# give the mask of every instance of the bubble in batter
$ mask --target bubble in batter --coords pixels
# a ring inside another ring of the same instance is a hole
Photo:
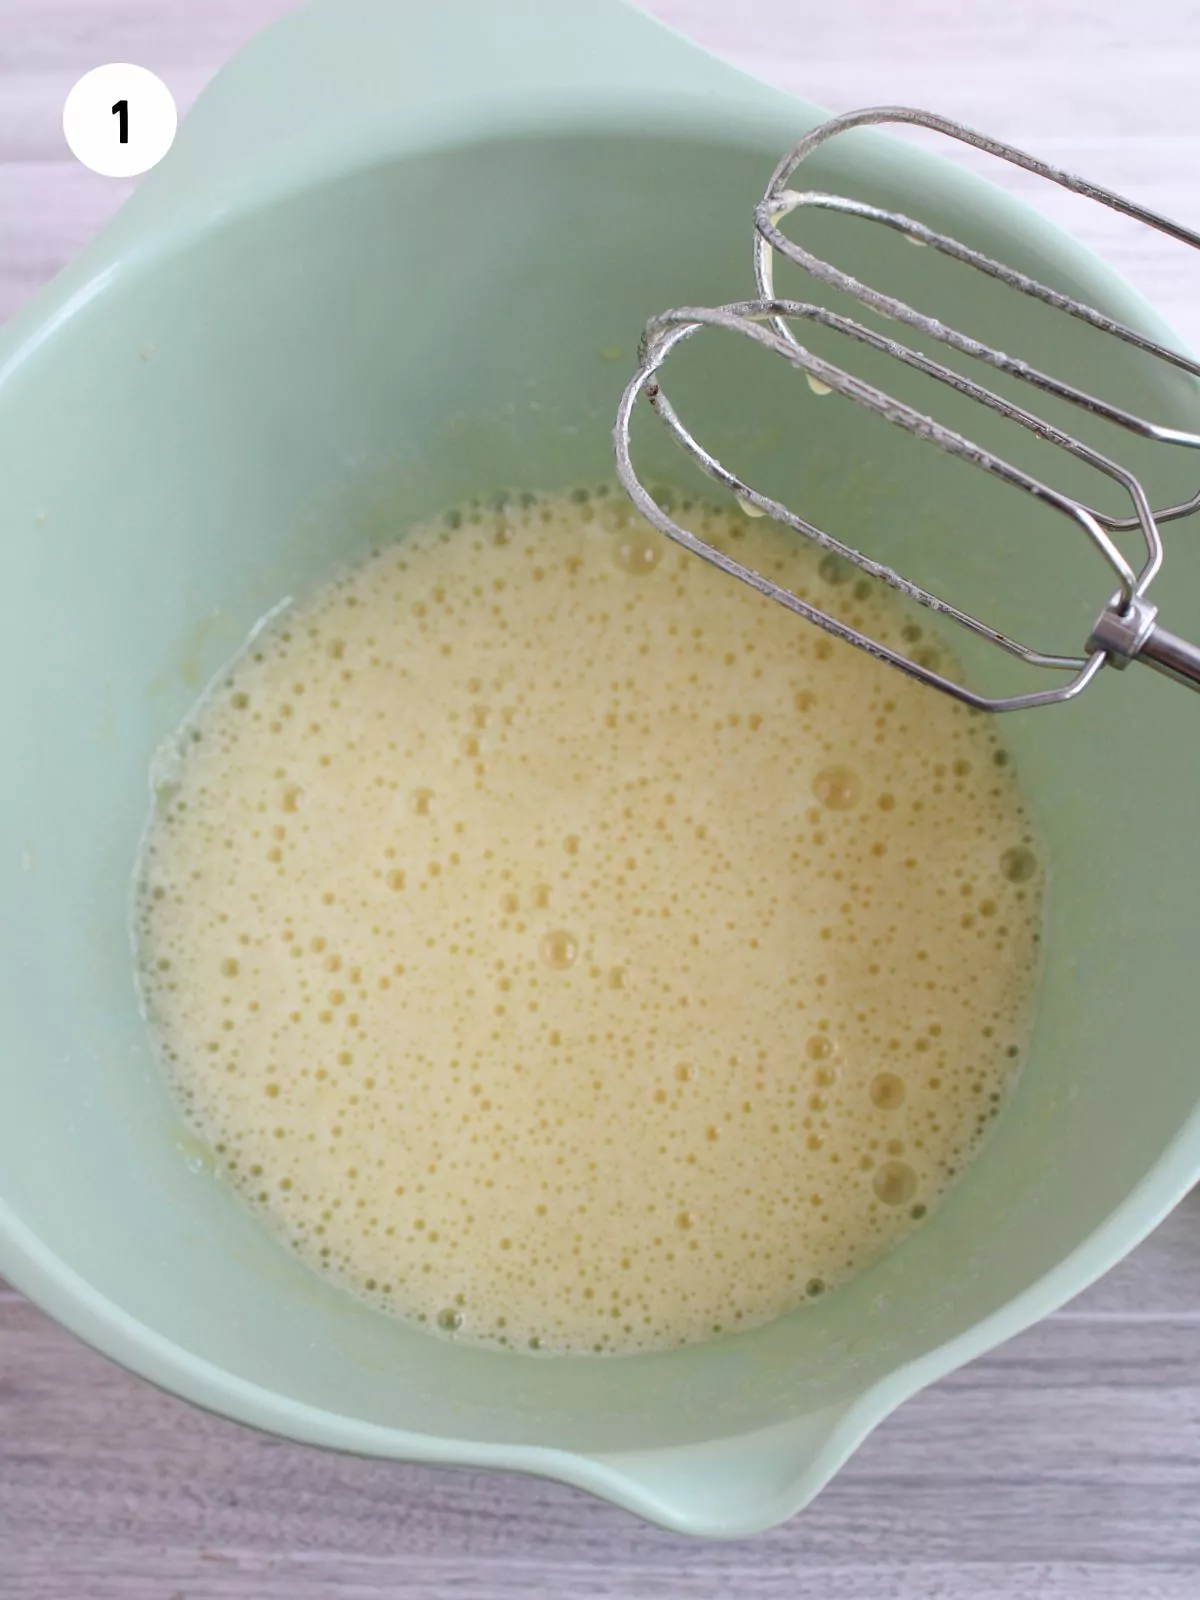
[[[545,1353],[655,1350],[758,1324],[829,1293],[933,1209],[1001,1107],[1028,1036],[1044,869],[1040,848],[995,725],[815,629],[648,531],[615,492],[587,489],[469,505],[407,535],[267,626],[195,713],[157,798],[138,874],[139,976],[158,1049],[175,1090],[227,1179],[308,1262],[371,1302],[446,1337]],[[733,505],[688,510],[702,534],[903,651],[936,648],[893,598],[847,564]]]

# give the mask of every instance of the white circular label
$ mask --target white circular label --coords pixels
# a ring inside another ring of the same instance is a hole
[[[164,82],[148,69],[128,63],[110,63],[90,70],[75,83],[66,100],[63,113],[63,133],[73,154],[88,168],[106,177],[129,177],[139,175],[157,164],[171,147],[177,129],[178,113],[171,93]]]

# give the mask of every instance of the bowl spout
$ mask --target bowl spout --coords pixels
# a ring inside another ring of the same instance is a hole
[[[777,1525],[806,1507],[889,1409],[873,1403],[868,1393],[735,1438],[658,1449],[601,1454],[589,1459],[603,1473],[603,1484],[592,1482],[606,1497],[671,1530],[716,1538],[742,1538]]]

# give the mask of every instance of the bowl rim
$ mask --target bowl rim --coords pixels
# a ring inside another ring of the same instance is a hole
[[[487,1443],[373,1424],[290,1399],[200,1358],[129,1314],[56,1256],[0,1197],[0,1270],[16,1288],[79,1338],[127,1369],[207,1411],[298,1442],[372,1456],[427,1463],[515,1470],[571,1484],[673,1531],[718,1538],[744,1537],[783,1522],[807,1505],[867,1435],[915,1392],[1037,1322],[1095,1281],[1153,1230],[1200,1177],[1200,1104],[1152,1168],[1089,1236],[1046,1273],[984,1319],[886,1376],[834,1410],[823,1438],[787,1476],[786,1482],[717,1513],[690,1504],[686,1482],[672,1495],[641,1471],[656,1451],[585,1453],[543,1445]],[[218,209],[200,206],[106,262],[102,237],[0,334],[0,388],[88,304],[126,274],[150,271],[245,216],[376,165],[507,140],[604,134],[681,139],[777,154],[783,129],[820,112],[795,100],[751,110],[738,94],[727,101],[667,93],[652,103],[558,97],[491,105],[465,125],[461,116],[427,124],[420,139],[391,143],[357,136],[328,151],[320,165],[288,163],[271,173],[253,173]],[[889,157],[938,186],[944,196],[998,212],[1026,237],[1037,242],[1124,319],[1161,337],[1176,337],[1145,299],[1099,258],[1025,204],[972,173],[871,130],[863,139],[886,144]],[[694,1464],[719,1455],[729,1439],[664,1450]],[[741,1445],[785,1435],[806,1420],[799,1416],[736,1438]]]

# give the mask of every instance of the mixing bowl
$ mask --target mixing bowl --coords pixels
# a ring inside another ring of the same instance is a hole
[[[127,895],[154,749],[265,610],[442,506],[499,488],[556,487],[609,475],[609,426],[642,323],[663,305],[740,297],[750,286],[748,215],[777,156],[819,112],[737,74],[620,2],[318,0],[259,37],[203,94],[171,153],[102,236],[5,330],[0,346],[0,498],[7,556],[0,596],[3,906],[0,934],[0,1270],[68,1327],[122,1364],[203,1406],[294,1439],[375,1455],[531,1470],[582,1486],[669,1527],[738,1536],[786,1518],[811,1498],[857,1443],[905,1397],[1064,1302],[1140,1240],[1200,1173],[1195,821],[1200,749],[1194,701],[1148,674],[1110,674],[1077,705],[1005,724],[1041,821],[1052,875],[1044,983],[1032,1052],[1012,1102],[978,1160],[925,1228],[838,1293],[768,1327],[677,1352],[612,1359],[550,1359],[454,1345],[379,1314],[312,1274],[246,1213],[185,1129],[152,1060],[131,979]],[[1063,528],[1040,529],[1038,582],[1011,552],[1033,513],[1006,492],[814,400],[794,430],[795,387],[787,376],[740,385],[739,354],[717,343],[679,388],[712,440],[839,526],[920,567],[958,560],[965,601],[1036,613],[1060,581],[1071,626],[1091,622],[1098,581]],[[1153,313],[1098,263],[995,189],[899,142],[866,134],[833,152],[842,184],[913,211],[1153,331]],[[949,309],[1006,348],[1034,338],[1043,357],[1162,419],[1196,426],[1200,407],[1190,382],[1043,313],[863,231],[839,243],[843,258],[917,296],[939,285]],[[1173,626],[1200,610],[1200,547],[1185,525],[1167,529]],[[1184,492],[1180,463],[1125,449],[1163,494]]]

